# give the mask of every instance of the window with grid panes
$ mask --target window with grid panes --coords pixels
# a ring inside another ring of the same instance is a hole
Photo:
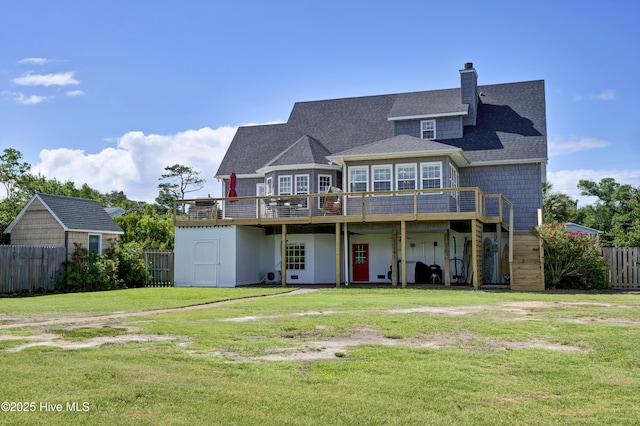
[[[442,188],[442,163],[436,162],[438,163],[421,163],[421,189],[437,189]]]
[[[396,167],[396,188],[399,190],[412,190],[416,189],[416,164],[397,164]]]
[[[377,165],[372,167],[372,177],[373,191],[391,191],[391,165]]]
[[[349,168],[349,192],[366,192],[368,185],[368,166],[354,166]]]
[[[305,243],[286,243],[286,270],[305,270]]]

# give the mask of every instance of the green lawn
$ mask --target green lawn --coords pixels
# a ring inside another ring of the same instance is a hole
[[[640,295],[565,295],[409,289],[350,289],[323,289],[313,293],[255,300],[230,305],[110,320],[0,329],[1,370],[0,391],[3,399],[34,411],[0,413],[0,424],[87,424],[354,425],[459,424],[464,425],[639,424],[640,402]],[[272,293],[283,289],[245,289],[146,289],[0,300],[0,318],[7,324],[29,323],[34,319],[141,311]],[[60,403],[63,412],[53,412]]]

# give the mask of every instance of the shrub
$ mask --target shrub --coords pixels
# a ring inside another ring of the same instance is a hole
[[[544,272],[546,285],[550,288],[564,288],[603,289],[608,288],[606,277],[607,267],[601,253],[599,243],[585,234],[568,231],[565,225],[558,223],[544,223],[533,229],[532,233],[542,239],[544,254]]]
[[[121,245],[109,251],[109,255],[116,259],[119,265],[118,272],[118,278],[128,287],[143,287],[151,283],[153,277],[144,261],[143,254],[143,248],[141,244],[134,242],[129,242]]]
[[[152,276],[143,258],[142,246],[137,243],[127,243],[117,247],[106,250],[105,254],[89,253],[87,249],[81,244],[74,243],[74,251],[69,259],[63,262],[63,269],[56,277],[56,288],[61,291],[69,292],[105,290],[132,287],[143,287],[152,281]]]
[[[87,248],[78,243],[74,243],[74,251],[69,259],[63,262],[63,269],[55,278],[57,290],[70,292],[79,291],[90,291],[114,289],[122,287],[121,282],[118,276],[118,260],[106,255],[100,255],[94,252],[89,253]]]

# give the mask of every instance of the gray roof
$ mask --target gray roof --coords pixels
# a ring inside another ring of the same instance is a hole
[[[293,144],[287,148],[275,158],[263,167],[272,167],[284,165],[300,164],[326,164],[327,162],[326,158],[330,153],[326,147],[318,140],[308,135],[305,135]]]
[[[72,231],[122,234],[123,231],[98,202],[94,200],[69,197],[39,193],[35,195],[5,231],[5,233],[9,233],[35,199],[39,199],[60,224],[65,231]]]
[[[233,172],[240,174],[253,174],[306,135],[320,142],[331,155],[394,137],[394,122],[388,119],[395,117],[461,112],[466,106],[460,103],[460,89],[440,90],[295,103],[288,122],[283,124],[243,127],[239,128],[216,174],[221,177]],[[436,140],[439,144],[461,148],[470,163],[539,161],[547,158],[546,123],[544,80],[525,82],[478,86],[479,100],[476,126],[464,126],[464,138]]]
[[[461,103],[461,89],[449,89],[447,90],[437,90],[426,92],[407,93],[398,97],[389,113],[389,118],[436,115],[459,114],[467,114],[470,105]]]
[[[359,156],[377,154],[415,153],[429,151],[450,151],[460,149],[449,145],[431,140],[427,140],[405,135],[400,135],[369,144],[360,146],[334,154],[335,157],[342,157]]]

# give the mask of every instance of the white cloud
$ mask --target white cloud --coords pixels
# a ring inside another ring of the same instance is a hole
[[[587,96],[582,95],[578,95],[573,98],[577,101],[582,101],[588,99],[598,100],[602,100],[607,101],[616,99],[616,95],[615,90],[611,89],[606,89],[608,90],[605,90],[599,94],[595,95],[592,94]]]
[[[31,105],[38,104],[51,98],[46,96],[41,96],[35,95],[27,96],[20,92],[16,93],[13,93],[13,100],[21,104],[27,105]]]
[[[27,73],[20,77],[13,78],[12,82],[19,85],[26,86],[57,86],[76,85],[80,83],[74,76],[75,72],[71,71],[72,72],[65,72],[50,74],[37,74]]]
[[[165,172],[164,167],[176,164],[183,164],[201,172],[201,177],[207,181],[201,193],[189,193],[189,197],[200,197],[208,195],[221,196],[221,186],[213,177],[236,131],[236,127],[224,126],[216,129],[205,127],[198,130],[189,130],[171,135],[146,134],[136,131],[129,132],[118,138],[116,147],[106,148],[96,154],[88,154],[81,150],[73,150],[64,148],[52,150],[42,150],[40,154],[40,162],[34,166],[32,172],[63,181],[73,181],[78,187],[84,183],[102,192],[123,191],[129,199],[153,202],[158,194],[158,178]]]
[[[598,95],[594,95],[594,99],[603,100],[615,100],[616,98],[615,91],[611,89],[604,91]]]
[[[565,193],[574,199],[578,199],[580,206],[591,204],[597,200],[592,197],[587,197],[580,195],[580,191],[577,187],[579,180],[583,179],[598,182],[602,179],[607,177],[614,178],[616,182],[623,184],[628,184],[635,187],[640,186],[640,170],[628,170],[606,169],[599,170],[591,169],[578,169],[574,170],[562,170],[551,172],[547,172],[547,179],[553,186],[552,191]]]
[[[24,58],[16,62],[19,64],[28,64],[39,65],[43,65],[47,63],[55,61],[52,59],[43,58],[37,57],[32,57],[28,58]]]
[[[610,145],[609,141],[592,138],[580,138],[572,137],[568,140],[556,138],[548,140],[548,153],[550,157],[559,156],[584,151],[606,147]]]
[[[66,92],[66,95],[72,97],[80,96],[85,95],[85,92],[81,90],[72,90],[74,91],[70,91]]]

